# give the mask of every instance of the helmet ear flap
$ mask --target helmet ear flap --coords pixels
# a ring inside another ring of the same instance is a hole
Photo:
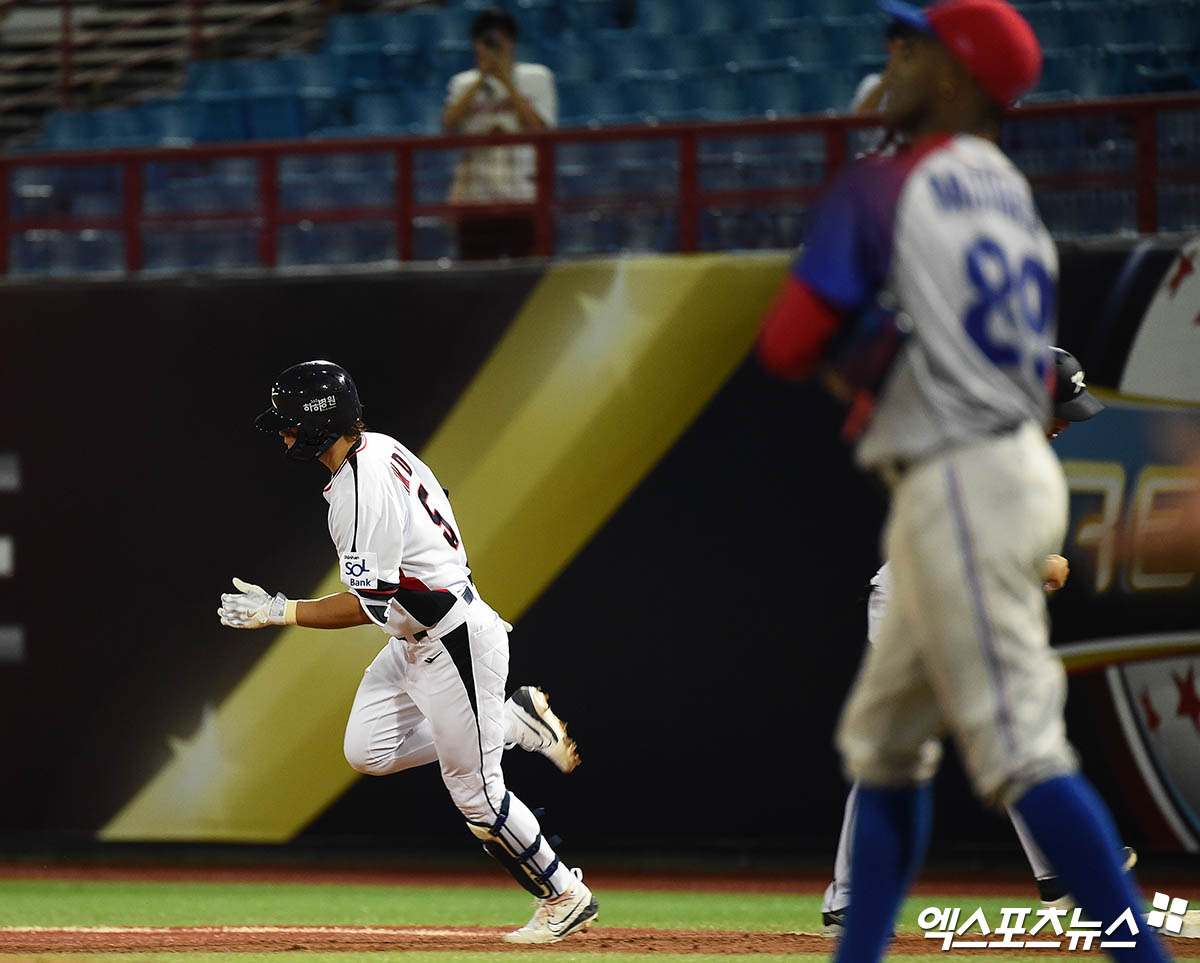
[[[333,444],[340,436],[340,432],[336,431],[330,422],[317,426],[303,425],[297,426],[297,437],[295,443],[287,449],[287,455],[291,460],[303,462],[313,461],[321,457]]]

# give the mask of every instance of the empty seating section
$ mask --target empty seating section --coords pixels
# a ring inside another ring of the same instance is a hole
[[[519,59],[545,63],[556,73],[561,128],[795,116],[845,110],[861,77],[884,67],[884,20],[873,0],[505,0],[522,28]],[[332,16],[319,51],[264,60],[213,60],[190,63],[180,93],[130,107],[53,112],[45,125],[39,148],[65,150],[439,133],[447,79],[473,63],[469,22],[490,0],[452,0],[399,12]],[[1200,87],[1200,0],[1032,0],[1019,4],[1046,49],[1042,80],[1030,103]],[[672,140],[556,147],[556,251],[564,254],[614,250],[672,250],[678,244],[678,151]],[[1022,121],[1006,131],[1006,150],[1032,176],[1077,170],[1125,172],[1135,164],[1132,122],[1098,119]],[[757,140],[705,141],[698,170],[703,190],[815,186],[825,177],[823,145],[818,135],[781,135]],[[392,155],[379,153],[285,158],[278,171],[279,208],[284,211],[386,205],[396,198]],[[146,166],[142,204],[147,213],[256,210],[258,181],[256,161]],[[143,259],[150,270],[249,266],[256,258],[253,221],[147,229]],[[278,239],[280,264],[344,263],[395,258],[394,226],[369,218],[361,222],[284,225]],[[71,168],[24,168],[11,183],[13,217],[58,213],[116,214],[121,210],[119,177],[85,185]],[[47,273],[116,269],[124,254],[120,232],[28,231],[9,245],[14,271]],[[804,203],[775,200],[758,208],[734,205],[704,210],[699,217],[702,249],[790,246],[797,241]],[[1129,193],[1063,189],[1039,192],[1048,223],[1065,235],[1135,229],[1136,201]],[[414,154],[415,203],[442,203],[449,191],[458,152],[429,150]],[[1158,129],[1160,166],[1198,162],[1196,112],[1183,110]],[[1200,199],[1194,186],[1165,184],[1158,193],[1165,227],[1200,227]],[[454,232],[442,218],[417,218],[413,241],[415,257],[454,256]],[[855,133],[856,146],[871,139]]]

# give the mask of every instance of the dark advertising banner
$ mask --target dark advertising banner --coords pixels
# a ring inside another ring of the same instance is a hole
[[[216,598],[234,574],[301,595],[326,583],[331,563],[320,467],[293,466],[251,424],[276,373],[297,360],[328,356],[355,374],[371,427],[397,435],[447,476],[481,590],[514,623],[510,683],[543,685],[580,743],[585,765],[567,777],[518,750],[505,756],[510,783],[577,847],[827,856],[835,840],[845,789],[830,739],[863,647],[866,583],[878,564],[877,535],[886,507],[882,487],[856,471],[838,435],[843,411],[818,385],[773,382],[748,354],[756,319],[788,258],[649,258],[568,266],[0,288],[5,347],[1,402],[9,416],[0,455],[0,584],[0,839],[240,840],[413,849],[465,845],[462,825],[433,769],[357,780],[340,757],[341,731],[354,683],[383,637],[223,632],[215,622]],[[1072,486],[1071,581],[1052,605],[1055,643],[1079,658],[1070,707],[1072,736],[1131,839],[1187,847],[1195,789],[1168,761],[1190,764],[1189,719],[1173,703],[1192,664],[1183,652],[1157,668],[1111,666],[1151,638],[1183,639],[1198,629],[1196,573],[1166,571],[1106,549],[1128,531],[1167,523],[1183,465],[1177,438],[1195,426],[1196,408],[1119,395],[1122,374],[1164,277],[1186,251],[1160,243],[1149,250],[1064,245],[1061,342],[1079,355],[1110,410],[1066,432],[1057,444]],[[940,780],[936,847],[1016,845],[1005,822],[982,811],[953,765]],[[1117,293],[1098,290],[1094,258]]]

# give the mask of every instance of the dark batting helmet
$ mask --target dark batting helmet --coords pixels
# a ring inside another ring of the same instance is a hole
[[[340,437],[361,418],[362,411],[356,387],[346,369],[327,361],[316,360],[295,365],[285,370],[277,379],[271,390],[271,408],[256,417],[255,425],[261,430],[272,433],[292,427],[298,432],[296,442],[287,450],[288,457],[298,461],[310,461],[320,457]]]
[[[1087,390],[1082,366],[1075,356],[1061,348],[1051,346],[1051,350],[1055,366],[1056,381],[1053,402],[1053,416],[1068,422],[1081,422],[1089,419],[1103,409],[1104,405]]]

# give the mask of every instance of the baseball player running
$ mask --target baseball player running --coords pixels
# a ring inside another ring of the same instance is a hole
[[[256,427],[283,437],[290,460],[320,460],[333,476],[323,492],[329,504],[328,524],[347,591],[313,600],[294,600],[234,578],[236,592],[223,595],[218,613],[224,626],[247,629],[290,624],[332,629],[375,623],[390,639],[363,674],[345,732],[344,754],[354,770],[378,776],[437,762],[446,786],[471,831],[515,879],[539,900],[531,921],[504,937],[513,943],[552,943],[584,928],[598,916],[597,901],[576,869],[567,868],[542,834],[536,816],[505,785],[500,759],[507,744],[543,753],[565,772],[579,764],[575,745],[539,689],[523,686],[506,703],[504,691],[508,670],[508,625],[482,599],[472,582],[460,529],[445,492],[428,466],[398,441],[384,434],[365,431],[356,387],[345,369],[325,361],[310,361],[284,370],[271,390],[271,408],[257,417]]]
[[[836,959],[860,963],[881,958],[901,899],[922,861],[930,830],[932,777],[940,760],[940,736],[953,734],[976,792],[991,805],[1013,807],[1085,912],[1108,927],[1141,911],[1141,895],[1122,869],[1121,848],[1108,810],[1079,771],[1063,725],[1066,673],[1049,646],[1042,568],[1065,534],[1066,481],[1045,437],[1051,381],[1057,265],[1055,246],[1037,214],[1028,182],[995,145],[1004,110],[1037,81],[1042,55],[1030,26],[1006,0],[941,0],[924,10],[893,0],[883,0],[883,10],[910,27],[894,54],[883,120],[904,142],[896,154],[858,160],[841,173],[815,212],[805,249],[766,319],[759,344],[763,361],[781,375],[802,376],[858,338],[843,373],[859,393],[857,462],[881,475],[892,491],[882,555],[893,563],[891,597],[843,711],[836,738],[849,778],[859,783],[851,872],[855,891]],[[1143,931],[1118,959],[1165,960],[1155,936]]]
[[[1052,441],[1073,422],[1088,420],[1104,407],[1087,389],[1082,367],[1073,354],[1055,346],[1051,350],[1055,364],[1054,402],[1047,437]],[[855,783],[848,794],[836,853],[834,879],[825,890],[821,910],[823,936],[838,937],[842,935],[846,914],[852,898],[850,873],[853,830],[856,818],[858,787]],[[1040,851],[1016,812],[1010,808],[1009,813],[1019,840],[1032,869],[1040,897],[1045,905],[1069,908],[1073,905],[1060,877]],[[890,564],[885,562],[872,578],[868,606],[868,643],[873,643],[877,636],[890,593]],[[1059,554],[1047,557],[1042,573],[1044,591],[1053,593],[1064,586],[1069,573],[1068,561]],[[1124,869],[1130,869],[1136,864],[1137,854],[1131,847],[1123,847]]]

